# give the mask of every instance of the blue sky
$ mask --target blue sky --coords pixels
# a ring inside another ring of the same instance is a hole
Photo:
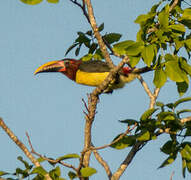
[[[79,8],[75,6],[68,0],[60,0],[61,2],[57,4],[51,4],[44,2],[35,6],[29,6],[22,3],[18,0],[7,0],[1,2],[0,9],[0,20],[1,24],[0,33],[0,52],[1,56],[0,67],[0,81],[1,85],[0,108],[0,115],[17,136],[29,147],[25,133],[27,131],[31,138],[32,143],[37,152],[54,158],[70,153],[79,153],[83,147],[84,108],[81,98],[87,99],[86,94],[91,92],[92,88],[75,84],[62,75],[57,73],[33,75],[34,70],[40,65],[51,60],[58,60],[64,58],[65,52],[75,39],[77,31],[85,31],[90,28]],[[107,144],[118,134],[125,131],[126,127],[117,121],[129,118],[138,118],[149,107],[149,101],[147,96],[139,82],[136,80],[123,89],[116,91],[111,95],[101,95],[93,128],[93,141],[96,146]],[[149,9],[158,0],[149,0],[145,1],[137,0],[132,1],[122,0],[119,1],[112,0],[108,1],[93,1],[96,17],[99,24],[105,21],[105,32],[117,32],[123,34],[123,39],[130,39],[135,40],[137,31],[139,27],[133,22],[139,14],[146,13]],[[153,180],[170,179],[171,172],[176,171],[173,180],[178,180],[183,179],[181,173],[181,162],[179,157],[173,165],[159,170],[156,170],[166,157],[158,148],[166,141],[167,136],[162,136],[157,140],[151,142],[139,152],[134,160],[121,179],[146,180]],[[1,129],[0,131],[0,138],[1,142],[0,155],[0,170],[13,171],[15,167],[22,166],[16,158],[20,155],[23,156],[21,151],[8,137]],[[100,150],[100,152],[109,164],[114,171],[127,154],[129,149],[118,151],[112,149]],[[164,88],[163,87],[158,100],[168,102],[177,100],[180,97],[176,91],[175,84],[168,81]],[[96,168],[99,172],[91,179],[107,179],[102,167],[93,159],[91,166]],[[143,77],[150,85],[153,77],[153,73],[149,73]],[[76,57],[71,52],[67,57],[71,58]],[[184,97],[191,95],[190,88],[188,92]],[[185,180],[190,179],[190,174],[187,174]],[[86,53],[84,49],[80,55],[84,55]]]

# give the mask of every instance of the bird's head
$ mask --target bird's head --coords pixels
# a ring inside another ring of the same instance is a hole
[[[39,73],[52,72],[60,72],[64,74],[69,78],[73,80],[75,80],[75,78],[76,72],[81,62],[81,60],[67,59],[62,59],[64,60],[52,61],[48,62],[42,65],[36,69],[34,73],[35,75]]]

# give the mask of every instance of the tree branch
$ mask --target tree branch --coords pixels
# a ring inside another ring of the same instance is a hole
[[[132,148],[125,159],[117,170],[113,175],[111,179],[112,180],[118,180],[120,177],[124,172],[131,162],[135,156],[137,152],[142,148],[140,147],[144,145],[144,142],[137,141],[139,142],[136,142],[134,146]]]
[[[109,74],[103,82],[96,88],[93,91],[89,96],[88,99],[88,115],[85,116],[86,121],[85,126],[85,135],[84,133],[85,138],[85,142],[83,151],[85,151],[91,147],[91,130],[93,121],[95,116],[97,104],[98,102],[98,96],[106,89],[108,85],[115,77],[117,73],[122,67],[125,63],[129,61],[129,58],[126,56],[119,64],[112,69],[111,70]],[[91,153],[91,151],[87,151],[84,156],[84,165],[86,168],[89,164],[89,160]]]
[[[110,68],[113,68],[115,66],[112,61],[110,57],[108,50],[107,52],[107,48],[106,46],[98,29],[94,15],[93,9],[92,7],[91,0],[84,0],[87,7],[88,13],[89,18],[91,26],[93,30],[95,36],[97,40],[100,47],[102,53],[104,57]]]
[[[93,150],[94,155],[97,160],[103,167],[104,168],[107,175],[110,180],[112,176],[112,173],[109,166],[105,160],[103,160],[103,159],[99,153],[98,154],[97,150]]]
[[[112,176],[111,180],[118,180],[120,177],[124,172],[131,162],[135,156],[138,151],[147,143],[142,141],[137,141],[132,148],[125,159],[117,170]],[[154,108],[156,101],[157,98],[160,91],[159,87],[158,89],[157,87],[154,91],[154,93],[152,93],[147,84],[143,79],[141,75],[138,75],[137,77],[141,83],[145,91],[149,97],[150,98],[150,102],[149,109],[150,109]]]
[[[36,167],[41,167],[43,168],[37,160],[29,151],[27,148],[17,137],[7,126],[1,118],[0,119],[0,125],[2,128],[10,138],[11,140],[15,142],[15,143],[24,153]],[[45,176],[46,180],[52,180],[48,173]]]
[[[40,154],[35,151],[33,147],[29,136],[27,132],[26,133],[26,134],[28,141],[29,144],[31,149],[31,153],[35,154],[36,155],[44,160],[49,161],[47,162],[56,163],[54,164],[58,163],[64,166],[72,169],[76,171],[77,173],[77,168],[76,168],[73,166],[69,164],[65,163],[62,161],[58,159],[55,159],[55,160],[51,158],[47,158],[47,157]]]
[[[80,7],[88,22],[90,23],[89,17],[87,11],[86,10],[85,1],[83,0],[83,4],[78,3],[77,0],[70,0],[70,1],[79,7]]]

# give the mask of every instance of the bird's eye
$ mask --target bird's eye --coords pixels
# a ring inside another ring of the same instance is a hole
[[[65,60],[67,61],[64,61],[65,68],[66,67],[70,66],[69,65],[69,61]]]

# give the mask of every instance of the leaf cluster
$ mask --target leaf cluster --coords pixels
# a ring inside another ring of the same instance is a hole
[[[49,172],[45,170],[42,166],[38,167],[34,167],[34,165],[31,165],[20,156],[17,158],[24,166],[24,168],[23,169],[19,168],[16,168],[15,172],[11,173],[3,171],[0,171],[0,178],[5,177],[9,177],[5,179],[13,180],[29,178],[33,180],[44,180],[47,178],[45,177],[48,173],[52,180],[66,180],[66,178],[62,178],[61,171],[61,162],[70,159],[78,159],[81,157],[77,154],[68,154],[63,156],[56,158],[58,159],[48,158],[41,158],[43,157],[38,158],[38,160],[40,163],[45,162],[47,162],[53,167]],[[95,169],[91,167],[84,167],[86,168],[81,168],[78,176],[77,172],[71,171],[68,172],[68,176],[71,180],[76,178],[80,176],[81,177],[87,177],[91,176],[97,172],[96,169]]]
[[[180,105],[185,103],[191,101],[191,97],[186,97],[188,98],[183,98],[178,100],[173,103],[169,103],[165,104],[161,102],[156,102],[157,108],[149,109],[142,114],[138,120],[132,119],[121,120],[120,123],[126,124],[130,127],[137,125],[136,129],[129,135],[124,136],[124,137],[110,146],[111,147],[117,149],[123,149],[132,146],[139,141],[146,143],[153,140],[157,140],[161,134],[168,134],[169,139],[167,140],[161,148],[161,151],[169,157],[163,162],[159,168],[161,168],[173,163],[179,153],[182,158],[182,162],[183,166],[182,167],[183,177],[185,177],[185,172],[186,168],[191,173],[191,142],[187,141],[187,138],[190,138],[191,134],[191,121],[184,123],[181,121],[183,117],[187,113],[191,113],[191,109],[179,109]],[[115,137],[113,141],[114,141],[122,134],[120,134]]]

